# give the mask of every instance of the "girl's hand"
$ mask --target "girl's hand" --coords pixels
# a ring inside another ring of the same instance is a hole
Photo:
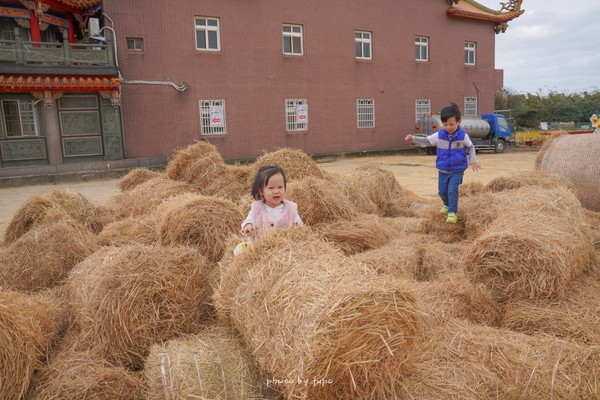
[[[481,166],[477,163],[471,163],[469,166],[475,171],[477,171],[481,169]]]
[[[244,226],[240,231],[241,234],[249,234],[254,233],[256,229],[253,224],[249,223],[245,225]]]
[[[412,142],[413,140],[413,135],[409,134],[405,136],[404,140],[408,142]]]

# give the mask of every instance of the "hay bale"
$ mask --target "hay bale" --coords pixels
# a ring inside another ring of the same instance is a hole
[[[173,245],[183,245],[195,247],[206,257],[212,261],[219,261],[223,256],[225,249],[225,242],[228,236],[239,231],[239,225],[244,218],[237,206],[228,200],[205,196],[189,194],[174,198],[160,207],[160,211],[156,214],[159,240],[160,244],[164,246]]]
[[[198,141],[177,151],[172,159],[167,164],[165,173],[170,179],[188,182],[195,174],[192,165],[198,160],[205,160],[205,165],[210,164],[223,164],[224,160],[220,155],[215,146],[206,141]]]
[[[358,212],[362,213],[379,215],[383,216],[383,212],[379,210],[378,206],[373,201],[365,190],[357,190],[352,185],[352,179],[350,176],[343,174],[332,174],[332,179],[337,187],[338,187],[346,198],[349,199]]]
[[[421,210],[419,214],[423,216],[423,233],[432,236],[439,241],[446,243],[455,243],[465,239],[466,237],[466,215],[462,212],[462,208],[459,206],[457,223],[451,224],[447,223],[446,220],[447,216],[439,213],[441,202],[438,205]]]
[[[223,267],[221,283],[215,297],[218,313],[236,328],[261,367],[287,398],[349,399],[354,398],[383,398],[391,394],[394,379],[406,368],[405,362],[421,329],[421,314],[415,307],[415,299],[409,288],[401,282],[380,277],[347,258],[312,233],[308,227],[274,231],[254,242],[253,246],[238,256],[233,264]]]
[[[60,333],[67,321],[66,305],[51,292],[45,292],[33,295],[10,291],[0,291],[0,377],[0,399],[22,399],[28,389],[35,369],[41,365],[50,349],[58,339]]]
[[[350,221],[344,220],[340,220],[315,226],[315,231],[319,233],[329,242],[339,249],[343,251],[345,255],[350,255],[373,249],[378,248],[390,242],[393,237],[397,236],[397,233],[390,224],[386,222],[383,218],[376,215],[360,214]]]
[[[590,232],[581,219],[568,214],[544,213],[541,204],[538,209],[503,214],[497,218],[481,236],[474,241],[465,259],[465,274],[474,283],[483,283],[492,293],[495,299],[502,302],[512,299],[538,299],[555,297],[561,294],[569,283],[593,265],[596,257]]]
[[[466,183],[459,186],[459,197],[462,198],[471,197],[469,196],[477,195],[481,193],[485,190],[485,186],[480,182],[469,182],[471,183]]]
[[[196,398],[208,400],[233,399],[245,399],[263,396],[263,383],[258,370],[239,336],[229,329],[221,326],[211,326],[196,334],[153,345],[145,362],[144,374],[147,390],[146,400],[163,400],[167,398]]]
[[[158,171],[151,170],[147,168],[135,168],[131,170],[117,182],[117,185],[121,191],[128,191],[145,182],[151,179],[164,176],[164,174]]]
[[[122,367],[116,366],[88,351],[78,351],[70,349],[60,353],[47,365],[41,368],[39,377],[35,381],[34,390],[27,397],[31,400],[71,400],[92,399],[131,400],[144,400],[143,384],[138,375]]]
[[[289,183],[287,189],[287,198],[297,203],[299,214],[305,224],[311,225],[319,223],[330,222],[338,220],[351,220],[355,218],[357,214],[356,210],[350,202],[335,185],[332,185],[329,181],[313,177],[307,177],[301,180]]]
[[[61,283],[76,264],[98,249],[97,239],[88,229],[71,220],[67,220],[39,226],[30,230],[6,248],[0,249],[0,287],[10,288],[14,290],[35,291],[45,288],[49,288]]]
[[[72,271],[66,284],[66,290],[73,308],[74,319],[83,336],[83,341],[92,343],[98,347],[107,360],[132,369],[140,369],[151,345],[160,341],[167,340],[184,334],[197,332],[204,323],[214,317],[211,297],[216,277],[216,268],[194,249],[183,247],[163,247],[139,245],[135,244],[118,248],[103,248],[99,253],[77,265]]]
[[[536,159],[536,170],[549,172],[569,178],[574,185],[576,194],[583,206],[591,210],[600,211],[600,165],[597,161],[597,156],[600,152],[600,134],[594,133],[581,135],[560,135],[554,136],[544,144]]]
[[[545,336],[532,337],[506,330],[471,324],[457,319],[431,332],[415,353],[414,371],[402,377],[397,386],[399,398],[439,400],[456,399],[551,399],[560,400],[583,399],[597,399],[600,395],[600,346],[581,346],[574,343]]]
[[[15,213],[6,229],[5,234],[4,244],[8,245],[12,243],[31,229],[37,226],[59,219],[73,219],[89,229],[93,232],[98,233],[102,228],[104,219],[103,210],[98,210],[94,204],[82,194],[70,191],[54,190],[46,194],[29,198]]]
[[[328,175],[326,171],[322,170],[310,156],[301,150],[292,148],[280,148],[275,151],[265,153],[256,159],[254,173],[251,178],[256,174],[261,167],[271,165],[279,165],[285,172],[286,178],[288,182],[298,181],[308,177],[323,179],[327,179]]]
[[[102,246],[122,246],[130,243],[151,244],[158,243],[159,238],[156,218],[154,214],[149,215],[130,217],[117,221],[111,223],[105,226],[98,236],[98,244]]]
[[[555,189],[565,187],[574,191],[574,185],[570,182],[568,178],[556,174],[543,171],[521,171],[521,172],[508,176],[502,176],[494,178],[484,187],[484,191],[497,192],[508,190],[518,189],[524,187],[535,187],[543,189]]]
[[[575,341],[582,344],[593,345],[600,345],[600,301],[600,281],[596,277],[584,276],[569,285],[561,297],[553,300],[521,301],[509,302],[506,306],[502,323],[502,327],[530,335],[545,334]]]

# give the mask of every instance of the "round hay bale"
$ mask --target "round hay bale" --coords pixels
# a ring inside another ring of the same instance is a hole
[[[129,217],[122,220],[113,222],[105,226],[98,236],[98,244],[102,246],[122,246],[130,243],[151,244],[158,243],[159,238],[156,218],[154,214],[149,215]]]
[[[158,171],[151,170],[147,168],[135,168],[131,170],[117,182],[117,185],[121,191],[125,192],[130,190],[143,183],[151,179],[164,176],[164,174]]]
[[[225,250],[225,242],[228,236],[239,231],[239,225],[244,218],[237,206],[228,200],[205,196],[191,194],[176,197],[161,207],[157,217],[158,232],[160,244],[165,246],[172,245],[183,245],[195,247],[208,259],[215,262],[221,259]]]
[[[484,191],[499,192],[527,187],[536,187],[544,189],[553,189],[566,187],[574,191],[574,187],[572,183],[568,178],[552,173],[541,171],[524,171],[508,176],[501,176],[493,179],[484,187]]]
[[[411,208],[412,204],[419,201],[418,196],[400,186],[392,172],[381,168],[373,164],[369,164],[358,168],[348,175],[348,183],[352,192],[358,193],[361,191],[367,195],[380,211],[380,215],[392,217],[401,216],[413,216],[413,212]]]
[[[463,209],[459,204],[458,219],[457,223],[451,224],[447,223],[446,220],[447,216],[440,214],[441,202],[438,205],[421,210],[419,214],[423,216],[423,233],[434,237],[439,241],[446,243],[454,243],[466,239],[466,213],[462,213]]]
[[[600,165],[597,161],[600,150],[600,133],[577,135],[562,135],[554,136],[546,142],[540,151],[536,160],[536,170],[549,172],[569,178],[574,185],[576,194],[583,206],[591,210],[600,211]]]
[[[250,179],[254,179],[254,176],[261,167],[271,165],[277,165],[284,170],[288,183],[309,177],[322,179],[326,179],[328,176],[327,172],[320,168],[312,158],[300,149],[288,148],[281,148],[276,151],[265,153],[256,159],[254,173]]]
[[[79,264],[72,271],[65,286],[73,308],[74,319],[85,340],[97,346],[107,360],[135,370],[141,368],[152,344],[188,333],[196,333],[205,322],[213,318],[211,297],[216,278],[217,269],[194,249],[183,247],[163,247],[139,245],[135,244],[118,248],[105,248],[99,253]]]
[[[224,161],[215,146],[206,141],[198,141],[176,152],[172,160],[169,161],[166,167],[166,174],[170,179],[188,182],[194,175],[195,170],[191,167],[197,160],[202,159],[206,160],[204,165],[213,164],[223,164]]]
[[[235,164],[231,165],[227,164],[227,167],[230,175],[231,175],[235,178],[236,182],[240,183],[244,187],[251,187],[252,183],[253,183],[254,175],[256,171],[253,165],[245,164]]]
[[[14,290],[35,291],[45,288],[49,288],[61,283],[75,265],[97,250],[98,246],[96,237],[86,228],[71,220],[67,220],[39,226],[30,230],[9,246],[3,249],[0,258],[0,287],[10,288]]]
[[[335,247],[343,251],[345,255],[350,255],[381,247],[389,242],[394,237],[398,235],[391,225],[386,222],[383,218],[376,215],[360,214],[351,221],[344,220],[340,220],[328,223],[324,223],[314,227],[315,231],[319,233],[329,242]]]
[[[89,228],[92,232],[97,233],[102,229],[103,223],[103,213],[97,209],[95,205],[83,195],[77,192],[57,190],[54,190],[46,194],[29,198],[15,213],[6,229],[4,244],[8,245],[12,243],[35,226],[41,225],[60,218],[67,219],[72,219]]]
[[[337,187],[326,180],[312,177],[308,177],[298,181],[289,183],[287,189],[287,197],[298,204],[298,212],[304,223],[309,225],[340,220],[351,220],[355,218],[357,213],[351,202],[347,199]]]
[[[0,291],[0,377],[0,399],[19,399],[23,398],[29,387],[35,369],[40,366],[45,359],[50,347],[58,340],[60,332],[66,323],[67,317],[65,304],[50,292],[46,292],[33,295],[10,291]]]
[[[532,213],[516,214],[508,213],[498,217],[481,236],[474,241],[465,259],[465,273],[474,284],[482,283],[489,289],[496,300],[503,302],[508,300],[553,298],[561,294],[569,283],[594,264],[596,256],[589,231],[575,218],[569,218],[568,214],[535,213],[532,209]]]
[[[41,368],[39,376],[36,380],[34,390],[27,397],[31,400],[77,400],[86,399],[141,400],[145,399],[143,384],[138,375],[121,367],[113,365],[107,361],[89,352],[68,350],[60,353],[47,365]]]
[[[345,197],[349,199],[358,212],[369,214],[374,214],[383,216],[383,212],[379,210],[379,207],[373,201],[364,189],[357,190],[353,186],[351,177],[347,175],[332,174],[332,178],[335,184],[341,191]]]
[[[382,398],[391,395],[394,380],[407,367],[405,362],[422,327],[421,313],[415,307],[415,299],[409,288],[401,282],[380,277],[347,258],[313,234],[307,226],[295,229],[279,230],[263,236],[251,247],[236,257],[235,262],[223,268],[221,283],[215,295],[218,313],[235,327],[263,370],[272,375],[271,381],[289,398],[347,399]]]
[[[561,400],[598,398],[600,391],[600,346],[584,346],[546,336],[532,337],[507,330],[472,324],[458,320],[453,320],[431,332],[415,353],[414,368],[412,372],[403,376],[398,382],[397,393],[399,398],[440,400],[455,399],[550,399]]]
[[[469,196],[477,195],[481,193],[485,190],[485,186],[480,182],[469,182],[471,183],[466,183],[459,186],[459,197],[462,198],[471,197]]]
[[[163,400],[167,398],[197,398],[206,400],[263,398],[263,383],[258,370],[239,336],[229,329],[221,326],[211,326],[196,334],[153,345],[146,360],[143,372],[147,389],[146,400]]]

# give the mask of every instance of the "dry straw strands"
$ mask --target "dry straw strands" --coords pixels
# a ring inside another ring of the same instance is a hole
[[[0,291],[0,398],[10,400],[22,399],[29,386],[34,370],[43,362],[49,349],[59,337],[60,330],[64,328],[67,316],[65,305],[49,292],[32,295],[9,291]]]
[[[106,217],[103,210],[97,208],[93,203],[80,193],[67,191],[54,190],[46,194],[29,198],[15,213],[6,229],[4,244],[7,245],[13,242],[37,225],[42,225],[50,221],[54,221],[58,219],[72,219],[87,227],[91,230],[96,233],[100,231]]]
[[[232,400],[262,397],[264,385],[258,370],[240,338],[228,328],[217,326],[211,326],[196,334],[153,345],[145,362],[143,373],[147,389],[146,400],[173,400],[177,399]]]
[[[215,146],[205,141],[197,141],[195,143],[177,151],[172,159],[167,163],[166,173],[168,177],[174,180],[187,181],[191,180],[194,176],[194,172],[191,168],[195,161],[204,159],[211,164],[223,164],[224,162],[222,157],[218,152]]]
[[[538,154],[536,161],[536,169],[549,172],[566,177],[572,181],[577,195],[583,206],[592,210],[600,211],[600,163],[598,163],[598,154],[600,154],[600,133],[569,135],[556,135],[546,142]]]
[[[255,174],[262,166],[275,165],[280,166],[284,171],[288,182],[301,180],[307,177],[326,179],[328,174],[318,166],[314,160],[308,155],[301,150],[292,148],[282,148],[272,152],[265,153],[256,159],[255,164]]]
[[[109,399],[114,400],[143,400],[143,384],[138,375],[122,367],[116,366],[90,352],[68,349],[61,352],[46,366],[41,369],[39,378],[35,382],[35,387],[27,399],[34,400],[80,400],[84,399],[95,400]]]
[[[537,399],[569,400],[576,399],[597,399],[600,395],[600,346],[584,346],[546,336],[531,337],[523,334],[454,320],[431,331],[429,337],[415,350],[414,370],[412,374],[403,376],[398,385],[399,398],[405,399],[451,400],[514,399],[532,400]]]
[[[117,182],[117,185],[121,191],[128,191],[145,182],[153,178],[162,177],[164,174],[160,172],[148,169],[149,168],[136,168],[131,170]]]
[[[100,348],[107,359],[133,369],[140,369],[151,345],[183,334],[196,332],[213,314],[211,297],[216,278],[216,268],[194,249],[183,247],[164,247],[137,245],[130,245],[126,247],[101,249],[101,253],[83,261],[72,270],[67,285],[75,320],[85,340],[93,343]]]
[[[228,200],[205,196],[189,194],[176,197],[161,206],[156,214],[159,238],[160,244],[165,246],[172,245],[185,245],[197,248],[202,255],[215,262],[221,259],[225,250],[225,242],[228,236],[238,231],[240,223],[244,218],[236,205]]]
[[[543,189],[550,189],[563,188],[563,187],[574,190],[574,187],[571,181],[567,177],[544,171],[523,171],[510,176],[502,176],[492,179],[484,188],[485,191],[498,192],[525,187],[535,187]]]
[[[64,220],[38,226],[30,230],[9,246],[0,250],[0,286],[17,290],[34,291],[55,286],[64,280],[75,265],[97,250],[98,246],[96,237],[86,228],[71,220]]]
[[[105,225],[104,229],[98,234],[98,244],[104,246],[119,246],[131,243],[150,244],[158,243],[159,238],[156,218],[154,214],[149,215],[130,217]]]
[[[276,231],[262,237],[223,270],[221,284],[215,296],[219,314],[234,325],[266,374],[288,398],[317,398],[322,400],[384,398],[391,393],[393,380],[406,367],[405,362],[421,329],[421,314],[415,307],[415,298],[404,284],[379,277],[339,253],[305,227]]]

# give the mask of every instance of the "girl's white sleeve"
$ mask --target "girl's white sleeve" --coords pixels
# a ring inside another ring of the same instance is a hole
[[[245,220],[242,222],[241,226],[242,230],[244,226],[248,224],[253,224],[253,218],[252,213],[250,210]]]
[[[295,223],[301,226],[303,225],[303,223],[298,213],[296,213],[294,221]]]

